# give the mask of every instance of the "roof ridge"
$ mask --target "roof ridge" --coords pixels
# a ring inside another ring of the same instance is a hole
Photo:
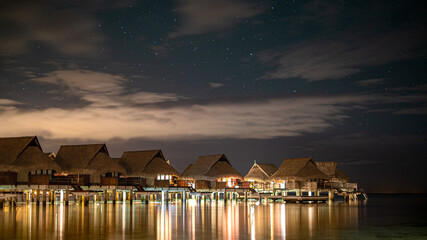
[[[93,155],[87,163],[85,167],[84,165],[84,168],[87,168],[93,160],[95,157],[100,151],[104,146],[107,146],[104,144],[91,144],[94,145],[101,145],[98,149]],[[108,150],[106,148],[106,154],[109,156]]]
[[[305,158],[298,158],[301,159],[305,159],[306,161],[304,165],[294,174],[297,175],[302,171],[309,161],[312,161],[315,166],[317,167],[316,163],[315,165],[313,158],[312,160],[312,157],[309,157]],[[297,157],[296,159],[298,159]]]
[[[216,154],[212,155],[207,155],[201,156],[199,157],[203,157],[208,156],[206,157],[213,156],[219,156],[216,159],[209,167],[204,173],[205,174],[207,174],[212,168],[219,160],[219,158],[220,160],[223,156],[228,163],[229,164],[231,165],[228,160],[225,156],[225,154]]]
[[[105,145],[105,143],[99,143],[95,144],[72,144],[60,145],[60,147],[70,147],[77,146],[75,147],[80,146],[90,146],[101,145]]]
[[[39,143],[38,142],[37,136],[29,136],[27,137],[16,137],[19,138],[31,138],[22,149],[21,148],[18,154],[17,154],[15,159],[9,164],[11,164],[16,161],[19,157],[29,145],[30,143],[36,139],[37,139],[36,143],[38,147],[39,147],[42,152],[43,152]]]
[[[154,151],[158,152],[162,150],[160,149],[154,149],[152,150],[137,150],[125,151],[122,153],[126,153],[139,152],[149,152]]]
[[[256,165],[254,164],[258,165],[259,169],[261,169],[262,172],[268,177],[270,177],[268,175],[262,167],[257,163],[253,164]]]

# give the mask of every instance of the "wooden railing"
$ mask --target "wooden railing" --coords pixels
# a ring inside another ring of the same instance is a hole
[[[17,183],[17,174],[13,172],[0,172],[0,185],[16,185]]]
[[[87,175],[78,176],[76,175],[71,175],[67,176],[54,176],[50,179],[49,184],[52,185],[71,185],[78,184],[76,185],[86,186],[90,185],[90,177]]]
[[[143,186],[145,185],[145,181],[142,181],[145,179],[135,178],[130,177],[128,178],[119,178],[118,181],[118,185],[121,186],[137,186],[141,185]]]

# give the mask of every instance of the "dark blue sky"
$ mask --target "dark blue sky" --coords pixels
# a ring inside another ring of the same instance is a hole
[[[181,171],[199,155],[225,153],[231,162],[242,174],[246,174],[254,161],[279,164],[286,158],[311,156],[318,161],[337,161],[340,168],[369,192],[426,192],[427,128],[426,14],[427,4],[423,1],[199,1],[98,1],[45,1],[41,3],[8,1],[0,3],[0,136],[38,135],[45,151],[57,151],[61,144],[93,143],[106,142],[112,156],[117,157],[127,150],[161,149],[177,170]]]

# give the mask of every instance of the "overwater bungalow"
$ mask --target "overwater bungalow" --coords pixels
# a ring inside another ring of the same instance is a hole
[[[337,162],[331,161],[327,161],[329,162],[315,162],[319,169],[327,175],[328,175],[328,182],[345,183],[346,183],[349,181],[349,177],[343,172],[337,168]]]
[[[58,184],[71,184],[75,190],[80,190],[82,186],[89,186],[93,185],[106,186],[118,186],[118,179],[120,175],[126,174],[126,170],[119,164],[110,157],[107,148],[105,144],[90,144],[86,145],[62,145],[59,150],[55,160],[62,169],[61,173],[55,175]]]
[[[49,183],[52,179],[53,174],[61,169],[59,165],[53,161],[43,152],[37,137],[35,136],[30,136],[27,137],[0,138],[0,185],[49,185]]]
[[[196,189],[206,189],[215,188],[219,189],[228,188],[233,188],[238,187],[239,181],[243,180],[242,176],[237,170],[233,168],[228,160],[224,154],[218,154],[216,155],[208,155],[199,157],[194,164],[190,164],[184,171],[181,176],[181,179],[185,181],[185,183],[192,187]]]
[[[301,158],[285,159],[282,163],[278,170],[270,177],[270,181],[274,182],[276,188],[290,190],[302,190],[300,189],[316,190],[318,187],[323,186],[324,181],[328,179],[329,177],[319,169],[310,156],[306,158]]]
[[[345,189],[348,191],[356,191],[357,189],[357,183],[349,183],[349,179],[348,175],[347,175],[339,169],[337,167],[337,162],[329,161],[327,162],[315,162],[319,169],[327,175],[328,175],[328,179],[326,180],[324,184],[325,188],[329,188],[341,190]]]
[[[120,179],[121,181],[130,183],[134,182],[138,184],[142,187],[163,187],[176,186],[176,181],[180,175],[169,163],[165,158],[161,150],[149,150],[145,151],[132,151],[124,152],[118,162],[126,169],[127,173],[125,177]]]
[[[278,169],[275,164],[271,164],[257,163],[255,161],[253,165],[247,174],[244,178],[245,181],[250,183],[250,187],[255,189],[259,191],[271,189],[271,185],[270,178]]]

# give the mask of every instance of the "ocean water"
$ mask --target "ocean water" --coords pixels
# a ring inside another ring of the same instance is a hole
[[[43,206],[29,205],[19,205],[14,208],[5,207],[0,210],[0,239],[384,239],[427,239],[427,226],[426,195],[370,195],[368,201],[323,203],[304,204],[284,203],[230,202],[226,204],[222,202],[197,202],[190,200],[184,205],[179,202],[159,203],[109,204],[91,204],[84,206],[71,203],[68,207],[61,204]]]

